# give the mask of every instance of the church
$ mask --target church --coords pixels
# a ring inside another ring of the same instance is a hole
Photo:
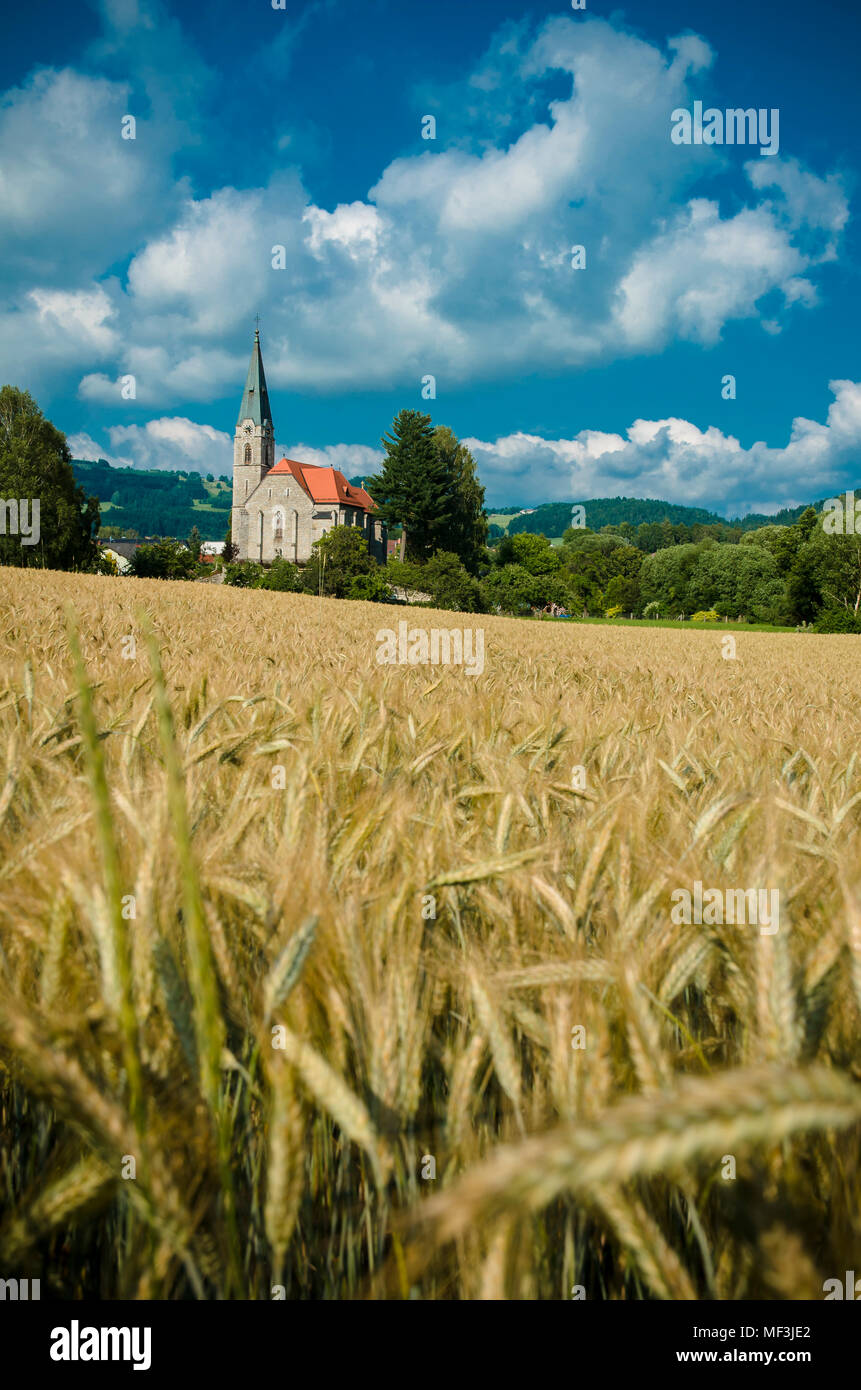
[[[275,462],[275,437],[257,329],[235,434],[233,472],[232,539],[238,550],[238,559],[269,563],[280,557],[301,564],[311,559],[313,544],[335,525],[360,526],[371,555],[382,564],[386,564],[387,536],[385,524],[375,516],[376,504],[364,488],[349,484],[339,469],[302,463],[285,457]]]

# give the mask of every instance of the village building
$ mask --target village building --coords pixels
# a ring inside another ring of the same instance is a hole
[[[386,525],[376,515],[376,504],[364,488],[350,484],[338,469],[308,464],[283,457],[276,463],[274,430],[257,329],[234,437],[232,539],[238,550],[238,559],[269,563],[279,558],[303,564],[312,557],[312,545],[335,525],[359,526],[368,544],[369,553],[383,565],[387,558]]]

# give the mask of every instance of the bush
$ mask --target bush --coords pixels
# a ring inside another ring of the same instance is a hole
[[[818,633],[861,633],[861,619],[853,610],[837,605],[822,608],[813,625],[813,630]]]
[[[312,556],[302,574],[302,588],[313,595],[321,591],[326,595],[341,598],[357,598],[384,601],[388,598],[389,588],[384,572],[369,553],[366,539],[357,528],[338,524],[312,545]]]
[[[427,591],[423,578],[423,568],[416,563],[409,561],[401,561],[396,558],[390,558],[385,568],[385,576],[391,585],[411,590]]]
[[[367,572],[353,576],[348,582],[343,596],[350,599],[377,602],[384,602],[388,600],[390,593],[390,587],[381,569],[378,567]]]
[[[457,555],[451,552],[437,551],[419,572],[419,582],[416,587],[430,594],[437,608],[455,611],[470,612],[482,611],[481,595],[478,581],[470,575]]]
[[[249,588],[257,587],[261,573],[262,568],[259,564],[249,561],[242,561],[226,564],[225,569],[225,583],[232,586]]]
[[[716,609],[712,608],[707,610],[701,610],[694,613],[691,617],[691,622],[718,622],[720,616]]]
[[[157,578],[173,580],[188,580],[195,577],[198,567],[197,557],[180,542],[171,540],[162,540],[151,545],[145,545],[138,548],[130,560],[131,571],[136,577]]]
[[[271,565],[252,586],[264,589],[285,592],[297,592],[301,590],[302,584],[301,572],[295,564],[283,558],[278,558]],[[236,566],[231,566],[227,568],[239,568]]]
[[[119,568],[113,554],[110,554],[103,550],[100,550],[92,567],[91,572],[98,574],[110,575],[115,576],[119,574]]]

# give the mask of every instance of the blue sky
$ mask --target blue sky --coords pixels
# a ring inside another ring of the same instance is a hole
[[[171,5],[121,0],[89,5],[53,1],[5,13],[0,91],[0,379],[30,389],[81,458],[226,473],[257,312],[280,452],[366,474],[377,465],[380,436],[401,407],[424,409],[470,444],[493,505],[609,495],[656,496],[731,513],[798,503],[861,482],[861,291],[857,218],[859,11],[849,0],[776,5],[759,0],[612,6],[501,0],[287,0],[286,12],[260,0]],[[706,107],[779,110],[779,151],[763,156],[758,145],[672,143],[672,111]],[[572,246],[586,246],[586,268],[572,268]],[[121,139],[123,116],[135,117],[135,140]],[[436,139],[421,138],[425,115],[436,117]],[[736,399],[722,398],[724,375],[736,377]],[[435,377],[436,399],[422,399],[422,378]],[[123,398],[120,380],[134,375],[136,398]]]

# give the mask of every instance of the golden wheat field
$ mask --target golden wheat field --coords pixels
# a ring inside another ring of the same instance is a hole
[[[861,1230],[861,764],[858,759],[861,646],[853,637],[737,633],[737,659],[722,659],[720,633],[543,624],[206,586],[0,569],[0,1270],[42,1279],[45,1297],[316,1299],[820,1299],[825,1281],[857,1266]],[[376,631],[406,616],[416,625],[484,627],[485,670],[376,664]],[[780,929],[673,922],[671,893],[696,881],[723,890],[767,885],[780,891]]]

